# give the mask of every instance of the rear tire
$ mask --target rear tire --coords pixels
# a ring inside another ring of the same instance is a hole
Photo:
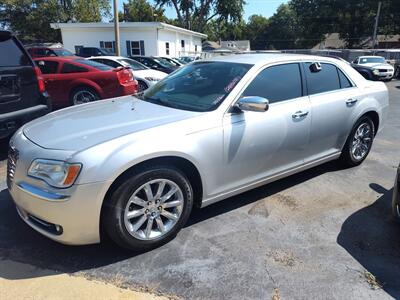
[[[95,101],[99,100],[100,98],[96,91],[95,92],[92,88],[86,87],[81,87],[74,89],[71,93],[70,100],[72,105],[78,105]]]
[[[340,160],[345,166],[350,167],[358,166],[365,160],[369,153],[371,149],[375,135],[375,131],[374,124],[368,116],[364,116],[359,119],[353,127],[350,133],[342,150]]]
[[[115,243],[124,248],[137,251],[143,251],[152,249],[160,246],[166,243],[175,237],[189,217],[193,206],[193,193],[191,185],[189,181],[181,171],[171,166],[151,166],[142,169],[129,176],[119,185],[105,202],[103,222],[103,227],[109,236]]]
[[[148,89],[148,85],[143,81],[142,80],[138,80],[138,93],[142,92]]]

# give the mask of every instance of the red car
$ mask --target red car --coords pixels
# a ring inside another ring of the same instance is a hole
[[[28,53],[30,54],[32,58],[49,57],[53,57],[57,56],[58,57],[73,56],[75,55],[71,52],[65,49],[61,48],[57,48],[39,47],[32,47],[27,49]]]
[[[97,100],[135,94],[138,89],[138,84],[134,77],[131,69],[121,68],[115,68],[82,58],[74,57],[47,57],[45,58],[38,58],[34,60],[42,72],[46,88],[52,100],[53,107],[58,108],[85,103]]]

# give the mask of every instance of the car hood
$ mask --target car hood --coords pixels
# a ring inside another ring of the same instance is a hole
[[[179,121],[197,116],[200,113],[175,109],[143,101],[131,96],[125,96],[72,107],[54,112],[33,121],[24,126],[23,131],[26,137],[33,142],[44,148],[64,150],[82,150],[101,143],[136,132]]]
[[[167,76],[168,75],[167,73],[155,70],[148,69],[146,70],[133,70],[134,76],[138,78],[142,78],[151,77],[156,78],[160,80]]]
[[[367,64],[362,64],[362,66],[365,66],[370,67],[375,69],[384,68],[393,69],[393,68],[390,64],[374,63],[365,63]]]

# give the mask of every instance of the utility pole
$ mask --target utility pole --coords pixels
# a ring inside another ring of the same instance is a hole
[[[114,10],[114,21],[115,39],[115,54],[118,56],[120,56],[120,40],[119,25],[118,6],[118,0],[113,0]]]
[[[374,29],[373,38],[373,43],[372,47],[375,48],[377,44],[377,35],[379,20],[381,9],[382,2],[380,1],[379,0],[377,14],[376,16]]]

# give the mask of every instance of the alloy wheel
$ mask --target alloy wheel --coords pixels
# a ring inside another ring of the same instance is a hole
[[[78,105],[90,102],[97,100],[97,98],[95,94],[88,90],[81,90],[74,94],[73,99],[73,103],[74,105]]]
[[[163,179],[156,179],[147,182],[138,188],[132,195],[128,201],[124,213],[124,223],[127,230],[133,237],[142,240],[152,240],[160,237],[168,233],[176,224],[180,218],[183,210],[184,199],[182,191],[178,185],[171,180]]]
[[[351,156],[352,156],[354,160],[359,161],[360,161],[365,158],[369,151],[371,146],[372,146],[373,136],[373,131],[370,125],[370,124],[366,123],[361,123],[355,132],[350,149]]]

